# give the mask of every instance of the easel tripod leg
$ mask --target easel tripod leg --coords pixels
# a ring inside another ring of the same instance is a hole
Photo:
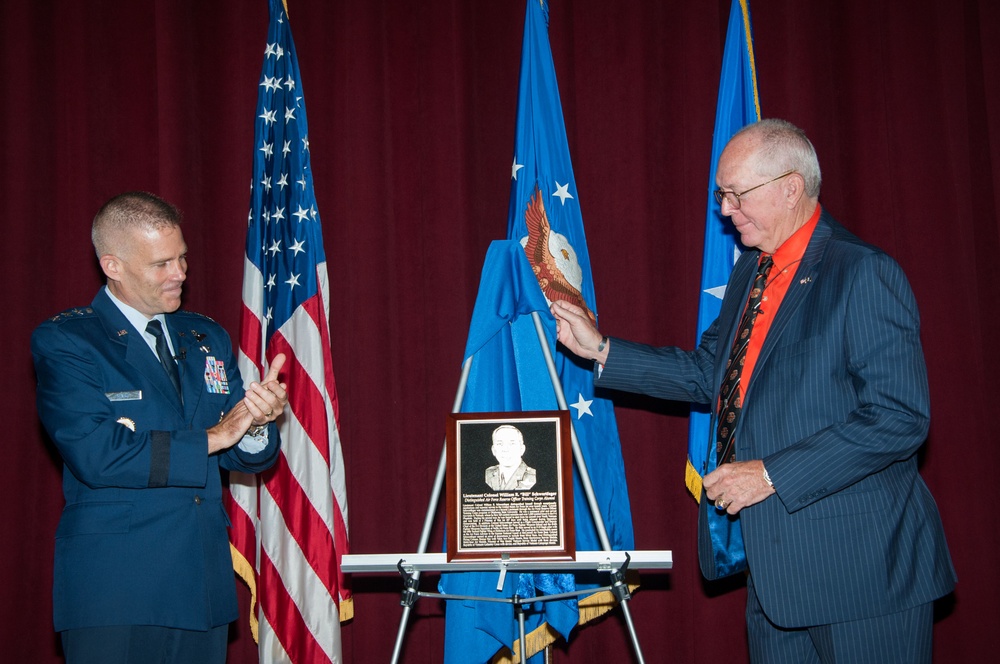
[[[519,596],[516,593],[512,598],[514,610],[517,615],[519,630],[520,662],[526,662],[526,645],[525,624],[524,607]]]
[[[445,482],[447,458],[447,444],[443,447],[429,503],[417,552],[422,554],[427,551],[428,543],[441,492]],[[391,664],[398,663],[412,602],[403,601],[404,608],[399,627]],[[459,412],[465,393],[472,362],[471,357],[465,361],[453,405],[452,412]],[[414,592],[418,586],[420,573],[415,572],[407,578],[412,581]]]
[[[626,573],[632,557],[626,552],[624,562],[620,568],[611,571],[611,592],[620,605],[633,646],[639,664],[644,664],[644,659],[633,622],[630,613],[628,603],[631,598],[631,594],[626,581]]]

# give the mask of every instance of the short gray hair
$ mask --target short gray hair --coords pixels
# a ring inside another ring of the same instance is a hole
[[[179,226],[182,220],[182,214],[174,205],[151,193],[140,191],[133,191],[118,195],[106,202],[98,212],[93,221],[91,237],[98,258],[109,253],[121,253],[125,247],[124,243],[132,230],[148,231]]]
[[[804,131],[786,120],[771,118],[752,123],[741,129],[734,137],[745,135],[757,141],[757,147],[749,165],[762,177],[773,177],[785,172],[794,170],[803,177],[805,184],[805,194],[811,198],[818,198],[821,187],[821,172],[819,162],[814,148]]]

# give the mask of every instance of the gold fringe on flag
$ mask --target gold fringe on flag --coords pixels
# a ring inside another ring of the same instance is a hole
[[[339,601],[339,614],[340,622],[343,623],[353,619],[354,615],[354,610],[353,597]]]
[[[255,643],[259,643],[259,622],[256,615],[257,595],[257,589],[254,570],[248,561],[231,542],[230,547],[234,571],[244,582],[249,588],[251,595],[251,599],[249,621],[251,632]]]
[[[702,479],[700,475],[695,469],[689,458],[686,463],[685,474],[685,483],[688,490],[695,500],[700,503],[700,498],[703,490]]]
[[[614,608],[617,603],[612,593],[608,589],[593,594],[578,602],[578,608],[579,614],[578,625],[583,625],[604,615]],[[545,623],[524,636],[529,658],[561,638],[561,634],[547,623]],[[513,651],[507,648],[503,648],[490,660],[490,664],[518,664],[522,661],[520,657],[520,641],[516,640],[513,645]],[[627,573],[628,579],[627,584],[630,592],[635,592],[639,587],[638,573],[633,570]]]
[[[257,598],[257,589],[254,570],[245,557],[230,542],[230,548],[234,571],[246,584],[251,594],[251,600],[249,616],[249,626],[255,643],[259,643],[259,621],[256,614]],[[354,619],[354,609],[353,598],[339,601],[339,618],[341,623]]]

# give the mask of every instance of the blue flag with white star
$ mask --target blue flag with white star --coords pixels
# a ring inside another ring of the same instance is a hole
[[[530,313],[537,311],[543,323],[544,335],[552,354],[612,550],[634,548],[630,506],[620,445],[612,403],[594,395],[592,361],[582,361],[555,344],[555,323],[548,311],[548,303],[559,298],[583,306],[596,317],[596,302],[578,192],[571,162],[548,33],[548,2],[527,0],[506,241],[492,244],[485,264],[466,351],[472,362],[462,412],[489,412],[555,409],[558,405]],[[510,604],[448,601],[447,609],[445,662],[484,662],[503,646],[515,649],[518,630]],[[508,574],[502,592],[496,591],[497,573],[443,574],[441,584],[443,592],[475,596],[537,596],[596,587],[609,581],[595,574]],[[615,600],[606,592],[595,592],[577,601],[535,602],[527,613],[527,655],[538,653],[559,634],[568,639],[573,628],[612,609]],[[576,550],[599,550],[603,547],[577,472],[573,474]]]
[[[760,119],[750,19],[749,0],[733,0],[729,20],[720,78],[707,197],[707,214],[697,329],[697,340],[718,316],[729,275],[742,249],[732,225],[721,214],[719,205],[714,196],[716,170],[721,153],[732,136],[741,128]],[[693,407],[690,415],[688,459],[685,478],[687,487],[696,500],[700,500],[702,484],[712,440],[710,407]]]

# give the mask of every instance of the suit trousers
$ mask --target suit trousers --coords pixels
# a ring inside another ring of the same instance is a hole
[[[747,583],[748,589],[746,615],[750,661],[755,664],[930,664],[932,653],[933,601],[896,613],[853,621],[793,629],[783,628],[772,623],[763,612],[754,588],[752,578],[748,577]]]
[[[204,631],[185,630],[158,626],[126,625],[65,630],[60,633],[67,664],[224,664],[226,660],[229,625],[224,625]]]

